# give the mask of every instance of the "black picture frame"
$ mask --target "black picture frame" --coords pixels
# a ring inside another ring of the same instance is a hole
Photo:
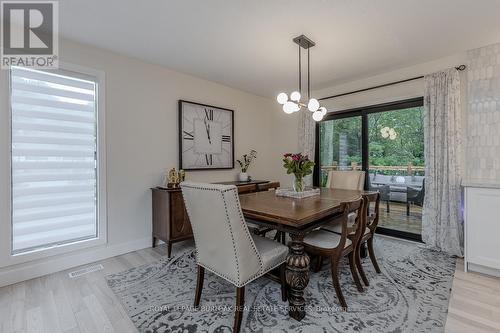
[[[235,164],[234,147],[234,110],[217,106],[206,104],[185,100],[178,100],[178,130],[179,152],[179,168],[188,171],[196,171],[219,170],[227,170],[234,169]],[[194,168],[184,167],[183,164],[183,126],[182,122],[183,116],[183,105],[186,103],[193,104],[195,105],[212,108],[225,111],[230,112],[231,116],[231,157],[231,166],[227,167],[221,167],[213,166],[215,167]]]

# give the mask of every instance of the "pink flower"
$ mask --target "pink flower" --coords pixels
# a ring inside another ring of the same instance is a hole
[[[289,153],[287,153],[283,155],[285,156],[283,157],[287,158],[291,156],[293,154]]]
[[[293,156],[292,154],[292,159],[297,162],[298,160],[299,162],[300,158],[299,154],[294,154]]]

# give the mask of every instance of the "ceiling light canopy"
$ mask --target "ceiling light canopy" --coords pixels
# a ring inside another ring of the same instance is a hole
[[[305,36],[301,35],[292,39],[298,46],[298,91],[293,91],[289,96],[283,92],[277,95],[277,102],[283,105],[283,111],[288,114],[300,111],[302,107],[307,107],[308,110],[312,112],[312,118],[316,121],[321,121],[328,111],[325,107],[321,106],[318,100],[310,97],[310,48],[314,46],[314,42]],[[307,103],[301,101],[302,95],[302,69],[301,58],[302,48],[307,50]]]

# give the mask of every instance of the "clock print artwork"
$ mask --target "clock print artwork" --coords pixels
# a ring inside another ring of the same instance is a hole
[[[180,169],[189,170],[224,169],[230,169],[234,168],[234,114],[233,110],[181,100],[179,102],[179,135]]]

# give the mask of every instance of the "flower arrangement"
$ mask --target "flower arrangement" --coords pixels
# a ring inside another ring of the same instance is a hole
[[[239,163],[242,173],[246,173],[253,159],[257,158],[257,153],[256,151],[252,149],[249,154],[244,154],[241,159],[238,159],[237,162]]]
[[[308,155],[302,155],[301,153],[291,154],[293,153],[284,154],[283,163],[284,168],[287,170],[287,174],[294,174],[295,178],[294,185],[294,190],[297,192],[302,192],[304,189],[303,182],[303,178],[313,172],[313,167],[315,163],[309,159]]]

